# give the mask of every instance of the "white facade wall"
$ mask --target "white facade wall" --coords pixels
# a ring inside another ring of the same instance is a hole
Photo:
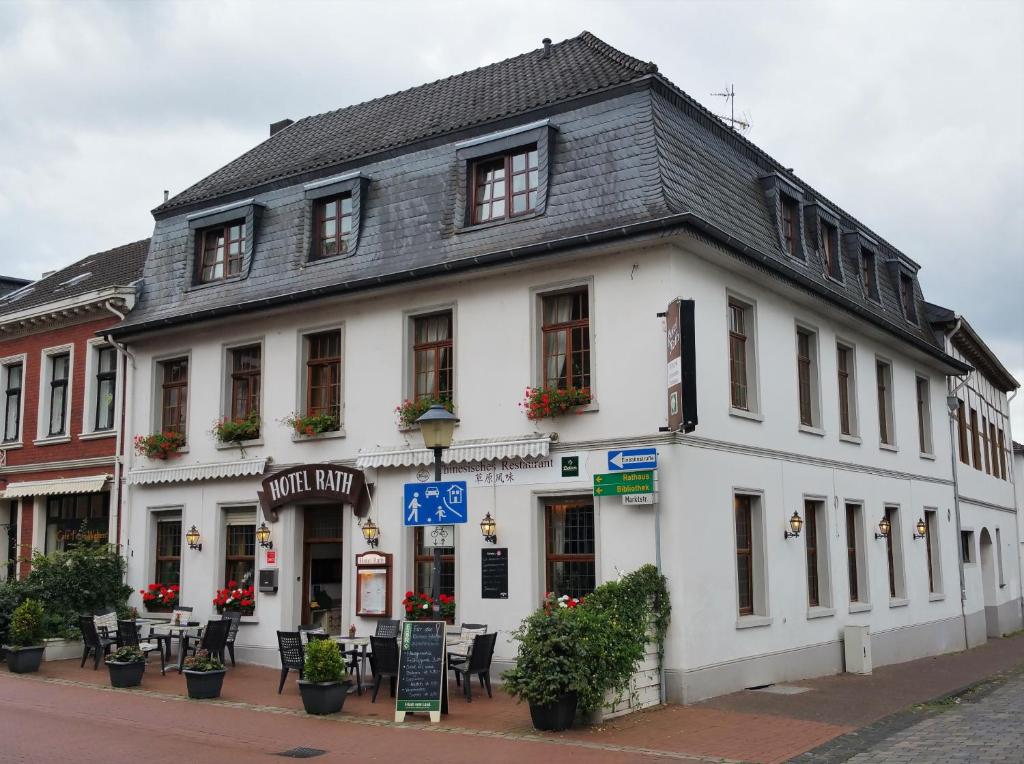
[[[888,663],[964,647],[965,636],[958,598],[957,538],[943,372],[934,361],[819,300],[775,282],[692,240],[549,261],[358,297],[302,304],[289,309],[139,338],[130,345],[135,358],[128,433],[149,433],[155,426],[156,360],[190,354],[189,450],[168,466],[238,460],[238,448],[217,448],[207,432],[223,410],[226,346],[259,340],[263,345],[263,443],[245,447],[245,456],[271,457],[273,466],[340,460],[352,463],[360,452],[405,442],[420,448],[419,433],[398,431],[393,408],[408,394],[408,315],[448,306],[455,314],[456,441],[557,431],[552,454],[581,453],[580,478],[499,487],[470,485],[469,522],[457,530],[457,620],[486,623],[500,632],[494,660],[506,666],[515,656],[510,633],[544,594],[542,498],[591,494],[591,474],[604,471],[607,449],[625,445],[658,445],[662,561],[672,595],[673,615],[666,652],[669,699],[689,701],[748,686],[843,670],[841,636],[845,624],[868,624],[875,637],[875,663]],[[131,583],[137,590],[153,579],[153,511],[181,506],[183,529],[195,524],[203,534],[203,551],[182,550],[182,599],[204,621],[223,572],[223,506],[256,505],[256,477],[129,487],[125,534]],[[597,404],[584,414],[530,423],[517,405],[537,366],[536,291],[584,282],[592,288],[593,388]],[[299,407],[301,332],[340,325],[343,332],[343,437],[297,443],[278,420]],[[285,507],[272,531],[280,569],[280,591],[258,597],[257,613],[244,624],[238,640],[243,658],[277,666],[275,630],[294,628],[300,618],[301,533],[297,511]],[[700,425],[690,436],[659,433],[666,422],[664,321],[655,315],[677,296],[695,299]],[[624,507],[617,498],[595,499],[597,583],[656,559],[654,507]],[[412,532],[401,527],[402,485],[415,479],[415,469],[378,468],[366,476],[376,487],[371,517],[381,528],[380,551],[394,553],[393,617],[402,617],[400,602],[413,580]],[[766,610],[761,618],[738,619],[733,494],[736,488],[759,492]],[[760,416],[752,418],[730,414],[726,306],[729,293],[755,304]],[[786,520],[807,497],[825,502],[823,608],[807,608],[805,538],[783,539]],[[796,387],[796,322],[817,332],[821,426],[815,433],[800,431]],[[498,546],[510,548],[508,600],[480,599],[480,521],[487,511],[498,521]],[[849,604],[843,507],[846,500],[863,503],[864,562],[871,608]],[[855,346],[859,443],[839,439],[835,338]],[[884,542],[872,536],[886,505],[898,505],[905,597],[890,603]],[[354,617],[353,555],[367,550],[351,511],[345,510],[343,623],[371,633],[373,621]],[[879,447],[875,355],[892,362],[896,449]],[[928,507],[938,519],[939,594],[928,593],[925,541],[912,539],[912,526]],[[933,455],[919,454],[914,375],[929,378]],[[1005,599],[1020,598],[1015,555],[1007,550]],[[132,470],[163,466],[130,455]],[[1001,535],[1005,545],[1017,537],[1009,524]]]

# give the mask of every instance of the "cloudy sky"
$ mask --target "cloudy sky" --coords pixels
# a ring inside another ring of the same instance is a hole
[[[540,46],[543,36],[559,41],[586,29],[638,58],[654,61],[669,79],[713,110],[724,111],[726,103],[710,94],[735,83],[737,113],[749,117],[751,139],[921,263],[926,297],[965,313],[1019,380],[1024,380],[1024,28],[1024,2],[674,2],[378,2],[15,2],[0,0],[0,273],[31,278],[105,248],[147,236],[164,188],[174,194],[264,139],[270,121],[326,111],[493,62]],[[1013,427],[1018,440],[1024,436],[1024,404],[1017,404]]]

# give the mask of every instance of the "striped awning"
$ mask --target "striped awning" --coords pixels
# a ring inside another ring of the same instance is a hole
[[[12,498],[53,495],[91,493],[99,492],[106,489],[108,481],[112,478],[107,473],[102,475],[35,481],[29,481],[9,483],[4,492],[4,498]]]
[[[131,470],[127,475],[127,483],[133,485],[145,485],[165,483],[185,482],[262,475],[268,460],[263,457],[225,462],[185,465],[171,467]]]
[[[452,446],[443,452],[443,463],[458,463],[492,461],[508,458],[540,457],[548,455],[551,443],[550,435],[531,434],[526,436],[515,436],[497,439],[489,438],[454,442]],[[433,464],[433,452],[424,448],[414,449],[407,446],[396,446],[381,448],[361,453],[356,458],[356,465],[362,469],[374,467],[409,467]]]

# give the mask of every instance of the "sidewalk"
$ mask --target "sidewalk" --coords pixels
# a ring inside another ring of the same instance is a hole
[[[468,746],[478,745],[482,738],[559,744],[561,754],[568,748],[625,752],[636,756],[705,761],[782,762],[911,705],[938,697],[1024,662],[1024,636],[1018,635],[965,652],[879,668],[870,676],[840,675],[791,683],[780,689],[798,694],[779,694],[763,691],[743,691],[692,706],[668,706],[613,720],[603,726],[570,730],[564,733],[537,733],[531,726],[528,709],[496,688],[493,700],[474,687],[474,701],[468,705],[452,683],[451,712],[438,727],[452,734],[450,745],[459,746],[459,736],[469,737]],[[228,672],[221,701],[207,704],[243,710],[301,715],[301,704],[293,671],[282,695],[276,694],[279,670],[240,665]],[[400,726],[393,723],[393,702],[384,688],[375,705],[370,703],[369,693],[349,696],[341,719],[352,723],[396,730],[428,725],[420,716]],[[89,664],[81,669],[76,661],[48,662],[34,679],[85,686],[110,684],[104,666],[94,672]],[[152,665],[147,671],[142,690],[147,697],[182,697],[185,693],[184,678],[170,672],[163,678]],[[130,691],[115,693],[120,697],[133,697]],[[188,702],[186,709],[199,704]]]

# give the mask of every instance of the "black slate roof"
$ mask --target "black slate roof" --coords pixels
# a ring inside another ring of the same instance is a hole
[[[30,280],[13,277],[8,277],[0,276],[0,297],[7,294],[31,283]]]
[[[68,266],[0,298],[0,322],[8,314],[21,312],[27,309],[109,287],[131,285],[142,277],[143,269],[151,240],[147,238],[88,256]]]
[[[1006,368],[991,349],[977,333],[967,319],[953,310],[933,303],[924,302],[925,315],[929,323],[939,331],[951,330],[959,319],[961,328],[952,336],[951,343],[961,354],[993,384],[1004,393],[1020,388],[1020,384]]]
[[[451,77],[327,113],[301,119],[155,209],[160,212],[312,170],[323,168],[530,110],[608,88],[657,71],[656,65],[642,62],[614,49],[587,31],[578,36],[550,47],[547,55],[534,51]]]

